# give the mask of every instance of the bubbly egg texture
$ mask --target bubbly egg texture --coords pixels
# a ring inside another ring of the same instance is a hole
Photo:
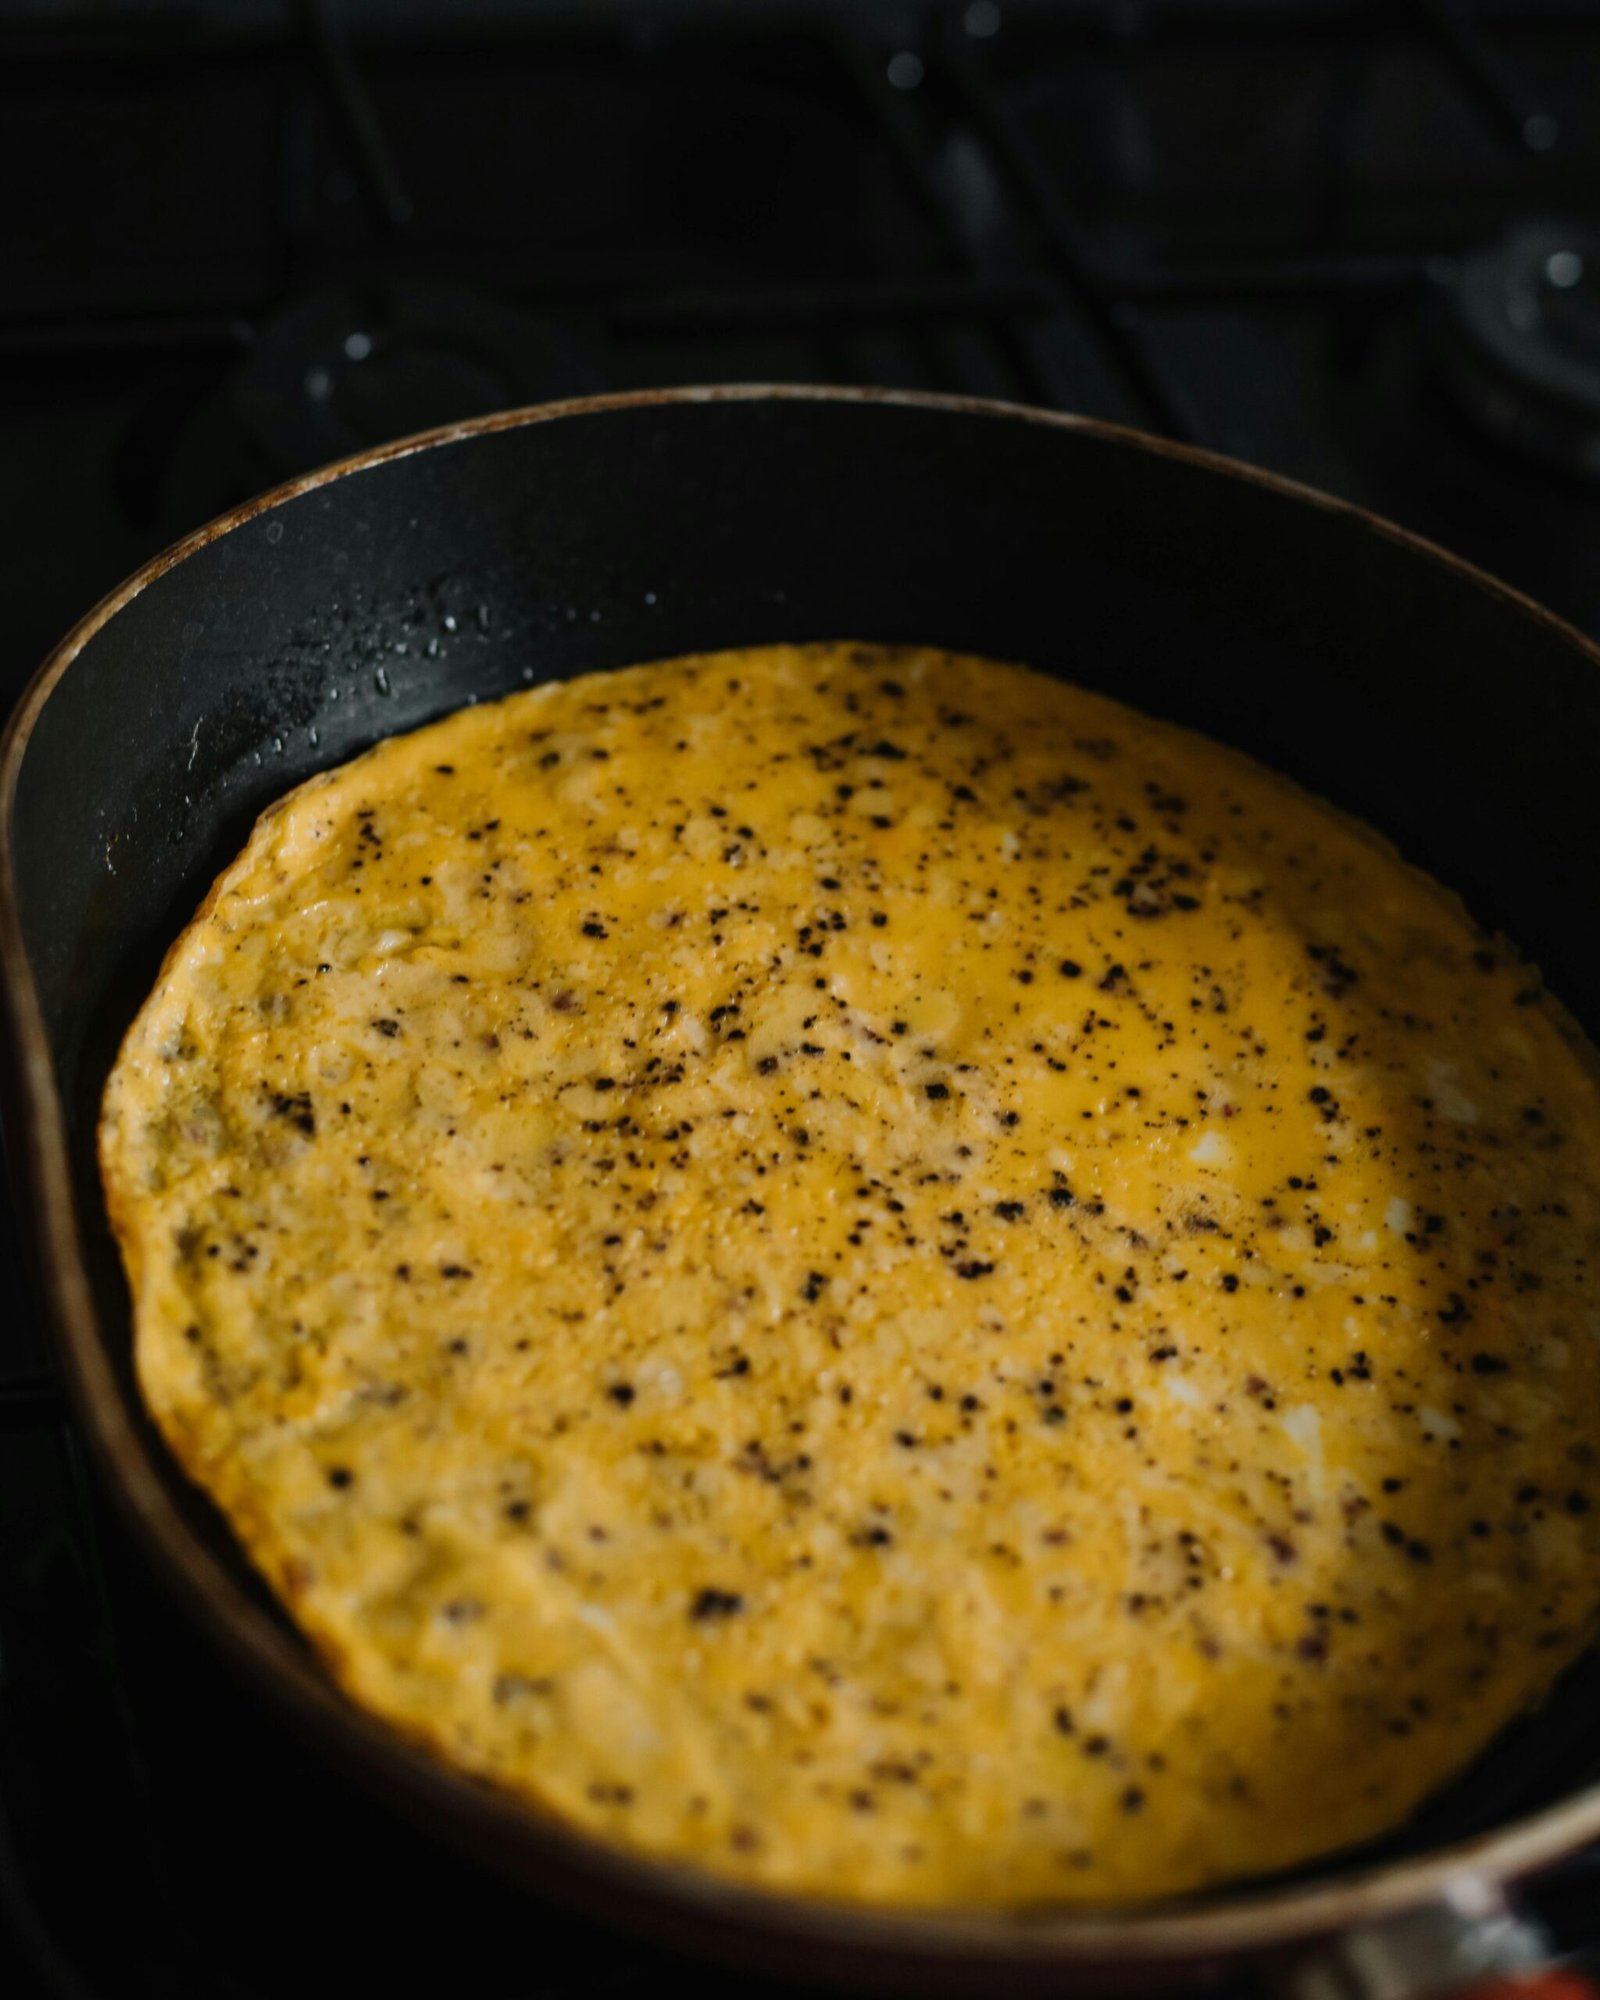
[[[306,783],[269,811],[172,953],[111,1074],[101,1133],[105,1186],[133,1292],[138,1380],[160,1428],[355,1699],[453,1763],[604,1839],[781,1890],[887,1904],[1009,1905],[1153,1898],[1279,1867],[1389,1829],[1545,1690],[1587,1640],[1600,1598],[1599,1367],[1590,1268],[1600,1242],[1600,1103],[1590,1056],[1528,968],[1372,835],[1234,752],[1027,669],[930,651],[832,644],[700,656],[553,684],[459,712]]]

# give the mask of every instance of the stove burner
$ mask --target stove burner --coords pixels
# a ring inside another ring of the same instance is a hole
[[[1453,287],[1446,326],[1445,379],[1460,404],[1485,433],[1535,459],[1600,483],[1600,235],[1591,227],[1542,222],[1516,227],[1491,247],[1464,259]]]
[[[300,299],[265,325],[233,381],[233,401],[239,420],[278,476],[287,476],[412,432],[506,407],[589,392],[604,384],[569,323],[503,305],[463,287],[400,280],[329,288]]]

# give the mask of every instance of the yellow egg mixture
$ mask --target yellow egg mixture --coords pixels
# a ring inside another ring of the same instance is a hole
[[[1275,1868],[1388,1829],[1548,1686],[1587,1638],[1600,1596],[1599,1359],[1589,1265],[1600,1244],[1600,1101],[1589,1059],[1528,970],[1369,834],[1233,752],[1026,669],[925,651],[825,644],[696,657],[541,688],[458,713],[305,784],[269,812],[172,954],[111,1076],[102,1129],[104,1176],[135,1299],[138,1374],[155,1419],[356,1699],[444,1755],[605,1838],[775,1888],[887,1903],[990,1905],[1151,1897]]]

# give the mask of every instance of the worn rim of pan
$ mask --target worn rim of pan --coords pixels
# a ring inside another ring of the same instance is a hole
[[[71,1402],[139,1533],[213,1637],[285,1703],[293,1720],[343,1747],[370,1778],[390,1783],[483,1849],[522,1858],[524,1879],[540,1868],[609,1908],[628,1895],[672,1929],[704,1926],[855,1955],[1032,1964],[1222,1961],[1246,1953],[1286,1949],[1429,1904],[1475,1901],[1483,1883],[1515,1881],[1600,1837],[1600,1784],[1478,1837],[1395,1862],[1331,1866],[1313,1882],[1213,1892],[1205,1901],[1109,1910],[896,1910],[812,1900],[744,1887],[691,1865],[651,1859],[584,1834],[512,1794],[454,1771],[345,1699],[288,1625],[258,1603],[184,1520],[116,1383],[92,1302],[72,1181],[66,1118],[21,928],[11,831],[17,784],[31,733],[53,689],[92,637],[150,584],[216,539],[303,493],[386,462],[490,432],[652,405],[776,400],[892,405],[1056,427],[1205,469],[1353,521],[1523,613],[1600,664],[1600,647],[1539,604],[1440,547],[1374,514],[1287,478],[1119,425],[1000,401],[907,391],[803,385],[731,384],[587,397],[499,412],[412,435],[322,467],[237,506],[160,553],[90,610],[42,663],[10,716],[0,748],[0,980],[24,1132],[12,1135]]]

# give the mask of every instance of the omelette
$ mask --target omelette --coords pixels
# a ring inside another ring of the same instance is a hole
[[[138,1382],[158,1426],[354,1701],[453,1765],[596,1839],[774,1891],[892,1906],[1116,1905],[1259,1875],[1390,1830],[1546,1691],[1592,1636],[1600,1599],[1600,1356],[1591,1278],[1600,1244],[1600,1104],[1593,1058],[1527,964],[1370,832],[1231,750],[1019,665],[843,642],[687,657],[530,689],[388,740],[273,805],[173,949],[109,1077],[100,1136],[104,1183],[132,1294]]]

